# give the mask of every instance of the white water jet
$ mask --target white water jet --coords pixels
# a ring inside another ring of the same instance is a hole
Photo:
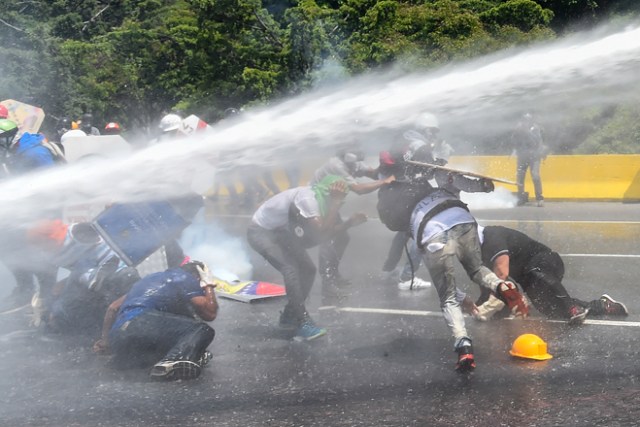
[[[634,26],[615,33],[588,33],[502,58],[495,56],[436,72],[395,77],[379,74],[354,79],[341,87],[309,93],[267,108],[247,113],[236,123],[214,127],[213,131],[185,141],[155,145],[117,161],[87,164],[79,163],[6,181],[0,186],[0,222],[11,224],[18,218],[25,222],[47,211],[57,211],[70,204],[95,204],[160,199],[181,194],[190,187],[196,172],[215,168],[219,171],[239,167],[270,166],[278,162],[302,160],[319,148],[328,148],[356,137],[364,137],[382,129],[400,129],[411,124],[418,114],[428,111],[438,114],[448,126],[490,126],[497,131],[508,125],[503,117],[517,108],[537,106],[556,107],[559,116],[568,100],[576,107],[633,99],[637,93],[630,89],[640,81],[640,27]]]

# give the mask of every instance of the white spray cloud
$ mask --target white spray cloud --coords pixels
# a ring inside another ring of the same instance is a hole
[[[467,126],[472,123],[498,128],[507,124],[498,120],[506,111],[526,104],[529,109],[535,103],[549,105],[570,99],[574,105],[611,100],[624,101],[637,95],[627,89],[640,81],[640,27],[630,27],[619,32],[605,35],[582,34],[578,37],[500,58],[487,58],[454,69],[425,74],[415,74],[394,78],[378,74],[355,79],[341,86],[313,92],[264,109],[244,114],[244,119],[183,143],[166,143],[150,147],[120,160],[88,165],[77,164],[3,183],[0,189],[0,222],[14,223],[16,217],[27,220],[46,210],[58,209],[67,204],[139,201],[179,195],[192,186],[194,174],[208,167],[222,171],[240,166],[264,165],[267,159],[279,158],[291,162],[292,153],[302,157],[301,147],[332,147],[348,138],[390,128],[399,129],[414,122],[418,114],[428,110],[446,121],[448,126]]]
[[[238,279],[247,280],[251,279],[252,267],[249,258],[241,240],[228,234],[216,224],[206,220],[204,216],[204,209],[195,218],[192,224],[183,231],[180,240],[180,244],[186,254],[193,259],[205,262],[213,274],[220,279],[233,281]]]

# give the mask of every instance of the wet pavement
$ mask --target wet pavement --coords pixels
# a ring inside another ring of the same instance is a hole
[[[478,367],[472,374],[462,375],[454,372],[455,355],[449,333],[439,313],[435,290],[399,291],[395,282],[383,279],[380,269],[393,235],[374,218],[374,195],[348,201],[343,213],[364,210],[372,215],[370,222],[351,230],[351,243],[343,261],[342,272],[352,280],[351,295],[342,301],[322,299],[318,280],[308,303],[312,316],[330,332],[324,337],[309,343],[297,343],[276,327],[282,298],[249,304],[222,299],[219,318],[212,324],[218,333],[211,348],[214,358],[198,381],[165,383],[151,381],[145,371],[116,371],[108,368],[108,358],[91,354],[92,337],[60,338],[27,328],[25,311],[0,317],[0,425],[7,426],[381,426],[573,426],[638,426],[640,417],[640,372],[635,364],[640,328],[640,243],[640,204],[598,203],[548,203],[544,208],[530,207],[506,209],[472,210],[482,225],[499,224],[522,230],[562,253],[566,268],[565,286],[573,296],[587,301],[606,293],[624,302],[632,314],[622,322],[589,320],[585,325],[570,327],[564,323],[544,320],[534,313],[531,320],[504,320],[480,323],[468,318],[467,325],[473,338]],[[523,333],[535,333],[545,339],[553,359],[542,362],[516,361],[507,354],[515,337]],[[243,236],[249,217],[248,212],[237,214],[212,203],[208,217],[222,225],[230,234]],[[254,278],[277,282],[282,278],[253,252]],[[459,268],[457,279],[474,295],[478,291]],[[422,268],[417,275],[429,279]]]

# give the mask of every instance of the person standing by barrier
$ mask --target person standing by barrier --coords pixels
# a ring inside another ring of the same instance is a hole
[[[541,126],[534,119],[533,115],[528,112],[523,115],[512,136],[512,140],[517,158],[517,170],[516,176],[518,192],[518,206],[524,205],[528,200],[527,193],[524,192],[525,187],[524,183],[527,169],[529,169],[534,185],[535,196],[538,207],[544,207],[544,201],[540,171],[541,162],[546,156],[546,147],[544,144]]]

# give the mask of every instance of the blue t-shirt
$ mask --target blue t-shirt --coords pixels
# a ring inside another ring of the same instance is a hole
[[[205,291],[200,287],[200,282],[196,277],[180,268],[174,268],[165,271],[149,275],[135,283],[127,295],[119,311],[111,331],[118,329],[126,322],[147,311],[155,310],[180,315],[191,316],[191,298],[205,295]]]

